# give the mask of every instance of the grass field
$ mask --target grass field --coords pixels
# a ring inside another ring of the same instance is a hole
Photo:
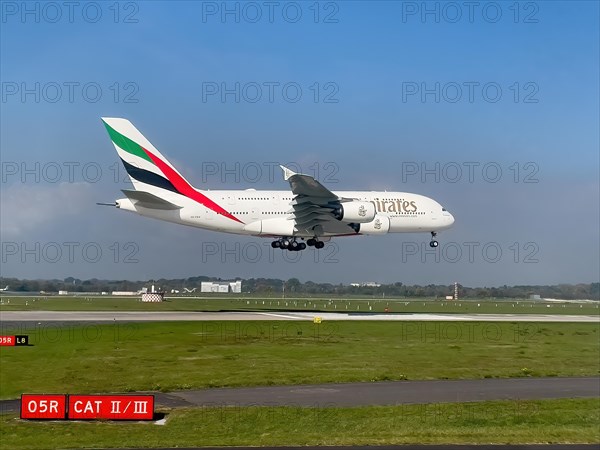
[[[0,398],[16,398],[23,392],[91,393],[148,390],[166,391],[206,387],[416,379],[445,379],[531,376],[597,375],[600,371],[600,323],[368,322],[327,321],[322,323],[276,321],[222,322],[117,323],[104,325],[15,324],[13,330],[3,326],[3,334],[29,334],[31,347],[0,347]],[[3,448],[19,449],[48,448],[82,448],[256,445],[364,445],[414,443],[587,443],[600,441],[600,399],[564,399],[533,401],[505,401],[347,408],[249,407],[214,407],[163,409],[168,421],[162,427],[153,423],[75,422],[27,422],[12,414],[0,416],[0,442]]]
[[[600,372],[600,324],[592,323],[369,322],[327,321],[322,323],[278,321],[224,322],[119,323],[104,325],[89,324],[84,326],[41,324],[19,329],[3,329],[4,334],[29,334],[31,347],[0,347],[0,398],[17,398],[22,392],[123,392],[143,390],[172,390],[208,387],[418,379],[461,379],[494,377],[596,375]]]
[[[14,296],[9,295],[0,297],[0,311],[22,310],[79,311],[186,311],[271,310],[347,312],[383,312],[404,313],[446,313],[517,314],[521,313],[534,314],[573,314],[600,315],[600,303],[582,302],[583,303],[517,300],[471,300],[447,301],[427,299],[379,299],[299,298],[235,298],[230,296],[218,297],[168,297],[166,301],[161,303],[142,303],[139,297],[85,296],[80,297],[66,296]]]
[[[333,408],[287,408],[283,407],[215,408],[180,409],[170,412],[165,426],[158,426],[152,423],[44,422],[25,422],[6,415],[0,418],[0,441],[5,449],[142,447],[262,445],[374,445],[412,443],[576,443],[591,443],[600,441],[600,399],[565,399],[534,401],[503,401],[472,403],[413,405],[389,407]]]

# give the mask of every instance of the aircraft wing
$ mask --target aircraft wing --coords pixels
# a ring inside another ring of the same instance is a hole
[[[298,174],[283,166],[280,166],[284,172],[284,179],[289,182],[293,193],[297,196],[301,196],[334,201],[338,200],[339,198],[320,183],[312,177],[308,175]]]
[[[293,220],[295,221],[295,227],[296,231],[313,233],[317,236],[321,235],[325,232],[332,233],[344,234],[353,232],[353,229],[347,224],[339,222],[334,216],[334,212],[339,206],[341,202],[353,200],[339,197],[328,189],[315,179],[309,175],[299,174],[294,172],[288,168],[280,166],[284,173],[284,179],[289,182],[294,198],[291,203],[292,207]]]

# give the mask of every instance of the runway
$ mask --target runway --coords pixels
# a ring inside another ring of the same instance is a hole
[[[359,320],[382,321],[476,321],[499,322],[561,322],[600,323],[600,316],[595,315],[505,314],[428,314],[424,313],[406,314],[376,313],[283,312],[213,312],[183,311],[179,312],[171,311],[158,312],[150,311],[1,311],[0,316],[0,322],[112,322],[116,321],[133,322],[164,321],[238,321],[267,320],[312,321],[315,317],[319,317],[323,320],[340,321]]]
[[[389,406],[413,404],[473,402],[491,400],[528,400],[566,398],[600,397],[600,377],[552,377],[550,378],[523,378],[501,379],[411,381],[364,383],[345,383],[314,385],[275,386],[242,388],[222,388],[171,392],[166,394],[157,393],[155,399],[160,404],[173,407],[184,406],[273,406],[330,407]]]
[[[175,391],[167,393],[153,391],[157,405],[170,408],[187,407],[246,407],[253,406],[274,407],[283,406],[325,408],[334,407],[385,406],[442,403],[454,403],[477,402],[492,400],[531,400],[565,398],[600,398],[600,377],[549,377],[540,378],[479,379],[475,380],[441,380],[343,383],[235,388],[217,388],[194,390]],[[0,401],[0,413],[16,413],[19,405],[17,400]]]

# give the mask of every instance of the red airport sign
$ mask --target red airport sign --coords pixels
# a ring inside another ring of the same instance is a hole
[[[0,336],[0,346],[14,346],[16,341],[15,336]]]
[[[154,415],[154,395],[76,395],[54,394],[21,394],[21,419],[84,420],[152,420]]]
[[[12,336],[0,336],[0,346],[28,346],[28,335],[14,335]]]
[[[66,395],[62,394],[23,394],[21,397],[21,410],[20,415],[21,419],[59,419],[61,420],[66,418]]]
[[[152,420],[154,413],[154,395],[69,395],[68,404],[68,419],[73,420],[92,420],[96,419],[111,420]]]

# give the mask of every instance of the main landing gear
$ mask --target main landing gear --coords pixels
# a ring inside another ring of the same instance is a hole
[[[271,243],[272,248],[280,248],[284,250],[286,249],[289,251],[301,251],[307,248],[307,246],[313,246],[318,249],[324,248],[325,243],[314,238],[308,239],[306,243],[300,242],[295,238],[284,237],[279,239],[272,242]]]
[[[430,247],[434,248],[438,247],[439,244],[437,240],[435,240],[435,236],[438,234],[434,231],[432,231],[431,234],[431,239],[430,244],[429,242]]]
[[[303,242],[299,242],[294,238],[281,238],[271,243],[272,248],[277,248],[286,249],[290,251],[300,251],[306,249],[307,245]]]
[[[318,249],[322,249],[325,245],[326,244],[322,241],[320,241],[315,238],[311,238],[307,240],[307,245],[309,246],[313,246]]]

